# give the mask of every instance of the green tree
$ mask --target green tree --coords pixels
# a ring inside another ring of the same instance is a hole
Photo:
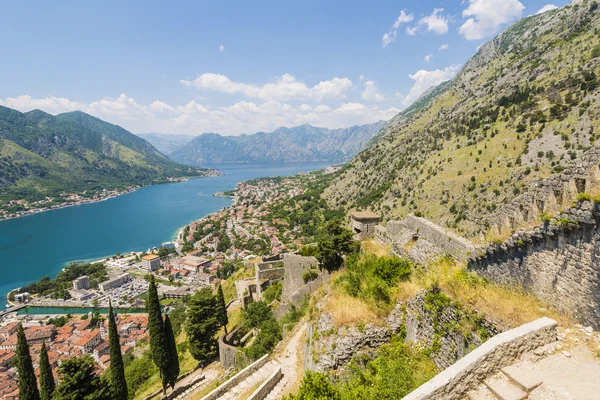
[[[257,328],[258,332],[250,347],[246,349],[246,354],[252,359],[257,359],[271,351],[282,338],[281,329],[274,317],[271,308],[263,301],[251,303],[243,310],[243,322],[247,329]]]
[[[178,377],[180,372],[179,360],[174,332],[171,324],[169,316],[167,315],[164,322],[165,330],[165,335],[167,344],[168,356],[168,382],[172,389],[173,390]]]
[[[322,267],[330,271],[336,270],[340,268],[343,262],[343,255],[357,252],[359,249],[359,244],[353,238],[353,232],[343,227],[341,219],[335,218],[326,223],[324,229],[317,242],[318,252],[317,258]]]
[[[112,306],[109,299],[108,326],[109,345],[110,357],[110,383],[112,398],[116,400],[127,400],[128,396],[128,391],[125,378],[124,365],[121,352],[120,340],[115,320],[115,317]]]
[[[216,299],[217,299],[217,303],[219,315],[219,321],[222,327],[223,326],[225,330],[225,334],[227,334],[227,330],[228,318],[227,309],[222,288],[220,282],[218,285]]]
[[[185,323],[185,319],[186,307],[177,307],[169,313],[169,317],[173,331],[175,339],[179,336],[183,325]],[[186,295],[189,296],[191,299],[191,295]]]
[[[19,396],[21,399],[32,400],[40,400],[40,395],[37,384],[29,348],[23,328],[21,324],[19,324],[17,333],[16,363],[18,374],[18,380]]]
[[[58,370],[59,379],[60,383],[54,391],[53,400],[86,400],[110,398],[109,393],[104,393],[102,382],[95,372],[95,368],[94,361],[91,356],[85,355],[84,357],[68,359],[62,362]]]
[[[218,318],[216,299],[209,288],[203,288],[194,294],[188,304],[189,308],[187,312],[186,331],[189,340],[190,352],[195,359],[203,363],[209,361],[215,356],[217,348],[217,342],[216,335],[218,332],[220,325]]]
[[[167,382],[166,378],[168,374],[167,370],[168,366],[168,357],[167,346],[164,329],[164,324],[160,307],[160,301],[159,299],[154,276],[150,274],[150,279],[147,302],[148,322],[148,326],[150,337],[150,349],[153,361],[159,369],[160,374],[163,384],[163,392],[165,391]]]
[[[329,380],[323,373],[317,373],[308,371],[304,377],[300,388],[297,394],[283,399],[286,400],[341,400],[341,396],[339,391]]]
[[[48,357],[45,341],[42,342],[39,360],[40,382],[40,396],[41,400],[52,400],[52,395],[55,389],[55,383]]]

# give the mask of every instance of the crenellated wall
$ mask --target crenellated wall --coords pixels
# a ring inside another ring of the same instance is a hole
[[[528,232],[518,232],[501,244],[494,244],[471,257],[467,267],[495,283],[513,285],[526,289],[551,306],[571,315],[581,323],[600,329],[600,207],[592,201],[581,201],[574,207],[569,209],[550,221]]]
[[[490,230],[494,233],[500,235],[510,234],[519,227],[539,221],[542,213],[553,214],[568,206],[581,193],[589,193],[600,189],[600,147],[594,146],[583,155],[577,166],[569,168],[542,181],[531,191],[521,194],[508,204],[502,207],[488,219]]]

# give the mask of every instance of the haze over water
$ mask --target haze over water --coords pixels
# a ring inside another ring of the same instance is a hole
[[[266,176],[285,176],[325,168],[330,163],[322,162],[308,163],[264,163],[232,165],[209,165],[225,173],[222,177],[192,179],[186,182],[145,187],[135,192],[102,202],[77,206],[35,214],[27,217],[0,222],[0,302],[4,307],[4,298],[8,291],[45,276],[54,277],[68,262],[76,260],[93,260],[123,252],[146,250],[172,239],[180,227],[230,205],[230,198],[212,196],[216,192],[233,189],[238,182]]]

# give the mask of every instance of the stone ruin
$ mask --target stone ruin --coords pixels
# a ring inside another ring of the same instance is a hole
[[[356,212],[351,213],[351,224],[353,229],[356,234],[357,239],[365,239],[374,235],[376,226],[381,220],[380,216],[371,212],[366,211],[362,212]]]
[[[273,284],[281,282],[283,286],[281,298],[273,313],[279,322],[293,306],[299,307],[306,298],[324,282],[329,279],[329,273],[319,270],[319,264],[315,257],[306,257],[295,254],[282,254],[268,257],[263,257],[261,261],[253,264],[256,274],[252,277],[236,281],[236,290],[238,298],[244,308],[250,302],[263,300],[263,291]],[[239,348],[250,342],[254,332],[241,332],[238,328],[233,330],[227,335],[223,334],[218,340],[220,363],[227,369],[248,364],[248,359]],[[305,281],[306,272],[314,272],[309,280]]]
[[[424,263],[428,260],[436,256],[448,254],[461,261],[466,261],[470,254],[474,251],[475,247],[471,242],[443,228],[424,218],[408,215],[404,221],[390,221],[385,227],[378,224],[375,228],[375,238],[382,243],[392,244],[394,253],[400,256],[405,256],[418,263]]]
[[[502,207],[490,217],[488,221],[491,232],[498,235],[512,234],[516,228],[533,223],[539,222],[541,213],[553,214],[570,205],[579,193],[590,193],[600,189],[600,145],[596,145],[586,152],[576,166],[566,169],[559,174],[555,174],[537,184],[534,189],[518,196],[508,204]]]

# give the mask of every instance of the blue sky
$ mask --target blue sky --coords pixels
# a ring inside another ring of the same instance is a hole
[[[39,108],[54,114],[79,109],[138,133],[149,132],[197,134],[210,131],[225,134],[249,133],[305,123],[333,128],[388,119],[413,102],[427,88],[452,77],[481,44],[489,40],[518,18],[534,14],[547,5],[564,6],[568,1],[544,0],[329,1],[144,1],[55,1],[3,2],[0,20],[3,54],[0,64],[0,104],[24,111]]]

